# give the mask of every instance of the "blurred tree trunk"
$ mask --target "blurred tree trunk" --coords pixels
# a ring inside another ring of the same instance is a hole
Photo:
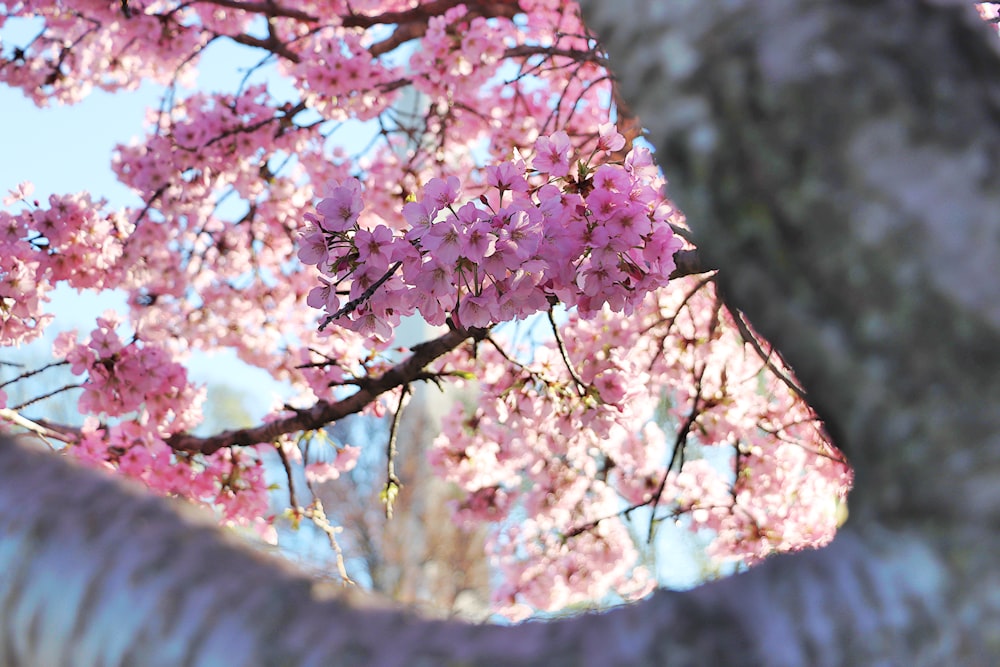
[[[586,18],[607,44],[625,95],[644,120],[671,182],[669,191],[687,213],[711,262],[721,267],[726,294],[787,356],[858,473],[850,523],[827,549],[772,559],[747,573],[685,593],[659,592],[643,604],[555,623],[497,627],[423,621],[399,612],[371,609],[358,592],[331,593],[147,498],[46,455],[5,443],[0,448],[0,656],[4,665],[632,665],[992,665],[1000,663],[1000,536],[1000,293],[995,272],[1000,263],[1000,169],[1000,63],[990,37],[967,7],[941,1],[696,0],[588,2]]]

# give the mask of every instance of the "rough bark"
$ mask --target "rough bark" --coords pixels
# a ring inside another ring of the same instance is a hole
[[[868,642],[887,641],[883,650],[847,656],[830,664],[865,664],[881,660],[901,664],[996,664],[1000,649],[996,602],[989,598],[999,572],[991,560],[1000,510],[1000,285],[1000,189],[994,177],[1000,158],[1000,70],[995,38],[968,3],[900,0],[837,2],[790,0],[630,2],[589,2],[588,21],[607,46],[624,95],[645,123],[670,181],[669,192],[687,213],[704,259],[718,268],[727,300],[744,311],[793,366],[819,412],[857,470],[850,525],[863,544],[874,547],[883,528],[927,550],[928,557],[906,577],[905,587],[938,586],[920,610],[916,597],[895,612],[911,617],[906,653],[892,654],[892,640],[869,633]],[[847,618],[830,618],[827,638],[834,643]],[[849,602],[837,595],[815,603],[831,607]],[[829,644],[822,654],[837,655]]]
[[[685,593],[660,592],[641,605],[557,623],[502,628],[422,621],[400,611],[364,609],[360,594],[330,591],[250,552],[165,505],[45,455],[5,443],[0,448],[0,659],[6,665],[670,665],[987,665],[1000,663],[1000,570],[995,561],[1000,503],[1000,293],[993,270],[1000,265],[1000,186],[994,178],[1000,135],[1000,61],[969,8],[928,0],[732,0],[588,1],[587,19],[607,45],[624,94],[645,121],[671,182],[671,194],[687,212],[710,265],[719,266],[726,294],[789,358],[859,474],[849,525],[827,549],[776,558],[743,575]]]

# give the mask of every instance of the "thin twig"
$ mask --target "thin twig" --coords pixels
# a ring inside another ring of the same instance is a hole
[[[342,532],[342,527],[332,525],[326,515],[321,500],[314,495],[314,499],[310,506],[304,509],[304,516],[312,521],[314,525],[325,533],[336,556],[337,569],[344,583],[350,585],[356,585],[347,572],[343,552],[336,538],[337,533]]]
[[[758,339],[750,330],[748,325],[743,316],[741,311],[735,310],[731,313],[743,340],[751,346],[761,358],[767,368],[801,400],[806,401],[806,391],[795,382],[784,372],[775,365],[771,359],[772,355],[778,352],[772,347],[768,353],[763,350]]]
[[[61,387],[17,405],[11,407],[10,409],[16,411],[24,408],[68,390],[79,388],[83,386],[82,384],[68,384]]]
[[[552,328],[558,348],[569,374],[576,384],[579,390],[580,396],[585,396],[587,392],[587,386],[577,374],[570,360],[564,343],[558,329],[557,323],[555,322],[553,308],[551,307],[547,310],[548,319]]]
[[[358,297],[350,301],[341,308],[335,313],[327,316],[319,327],[320,332],[332,322],[344,315],[353,311],[372,296],[378,288],[391,278],[402,264],[402,261],[398,261],[388,269],[385,274],[369,287]]]
[[[391,520],[393,515],[393,504],[397,494],[402,485],[395,472],[395,461],[397,454],[396,442],[400,423],[406,399],[409,393],[409,384],[402,387],[398,406],[392,420],[387,448],[387,456],[386,483],[381,497],[385,506],[386,519]]]
[[[674,463],[678,462],[677,470],[679,474],[683,466],[683,455],[687,442],[687,437],[693,425],[700,413],[702,397],[702,384],[706,366],[702,366],[696,373],[696,381],[695,394],[691,408],[676,436],[670,460],[656,491],[650,500],[650,504],[654,511],[659,503],[665,488],[670,472],[674,468]],[[647,538],[647,543],[652,541],[655,524],[655,517],[651,517]]]
[[[25,372],[6,382],[0,383],[0,388],[10,385],[21,380],[26,379],[43,372],[48,369],[69,364],[67,360],[61,360],[63,361],[52,362],[34,370]],[[22,367],[24,365],[0,361],[0,365],[16,367]]]
[[[293,480],[293,472],[290,463],[281,443],[279,441],[275,441],[274,445],[280,459],[285,472],[288,483],[289,501],[292,511],[298,513],[302,511],[296,498],[295,490]]]

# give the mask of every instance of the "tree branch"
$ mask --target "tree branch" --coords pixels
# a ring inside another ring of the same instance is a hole
[[[425,32],[427,19],[444,14],[448,10],[464,3],[470,15],[476,16],[512,18],[522,11],[518,3],[506,0],[433,0],[418,5],[408,10],[381,13],[376,15],[354,14],[343,17],[342,26],[367,28],[377,25],[400,25],[412,23],[423,23]]]
[[[339,401],[319,401],[311,407],[300,411],[289,417],[250,428],[230,430],[209,437],[200,437],[188,434],[178,434],[170,438],[166,443],[176,450],[210,454],[224,447],[245,446],[271,442],[283,435],[300,431],[314,430],[362,410],[381,394],[420,378],[427,364],[460,346],[466,339],[482,340],[488,331],[481,329],[468,330],[454,329],[439,337],[413,347],[411,356],[376,378],[365,381],[357,392]]]
[[[269,1],[261,2],[245,2],[238,0],[194,0],[195,3],[209,4],[232,9],[242,10],[250,13],[254,13],[269,17],[279,17],[290,18],[306,22],[318,22],[318,18],[304,11],[284,7],[274,2]]]
[[[874,635],[879,646],[907,643],[906,622],[923,622],[928,629],[939,627],[945,612],[933,597],[934,587],[911,575],[910,564],[919,561],[926,576],[938,576],[938,566],[922,545],[904,535],[877,533],[871,535],[843,534],[826,550],[776,558],[744,575],[682,594],[662,590],[644,602],[603,614],[589,614],[570,619],[505,626],[435,622],[376,602],[372,593],[307,578],[288,563],[251,548],[242,539],[213,525],[214,517],[187,504],[151,496],[99,473],[0,436],[0,568],[1,654],[10,667],[49,664],[125,664],[120,656],[141,656],[144,667],[166,667],[181,664],[272,665],[465,665],[482,667],[598,667],[627,664],[690,667],[697,665],[848,665],[851,647]],[[837,638],[819,661],[795,660],[796,651],[825,648],[823,637]],[[766,641],[768,637],[794,637],[803,632],[811,641],[804,649],[797,643]],[[782,591],[786,608],[774,606],[775,591]]]
[[[670,274],[670,278],[674,279],[686,276],[707,273],[714,270],[713,268],[704,266],[697,250],[693,249],[682,249],[675,253],[674,257],[675,267],[674,271]]]

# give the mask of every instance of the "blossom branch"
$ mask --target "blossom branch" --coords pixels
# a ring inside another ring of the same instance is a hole
[[[210,454],[224,447],[247,446],[274,441],[281,436],[295,432],[319,429],[348,415],[358,413],[382,394],[413,381],[424,375],[424,368],[432,361],[457,348],[467,339],[482,340],[488,332],[484,329],[453,329],[439,337],[415,346],[410,357],[390,369],[378,377],[366,382],[357,392],[339,401],[320,400],[310,408],[297,411],[293,416],[250,428],[230,430],[208,437],[199,437],[185,433],[175,435],[166,441],[175,450]]]
[[[375,282],[369,287],[358,297],[350,301],[333,314],[327,316],[319,326],[320,331],[324,330],[330,323],[342,316],[352,312],[367,300],[387,281],[392,277],[402,264],[402,261],[397,261]]]
[[[306,12],[281,6],[272,1],[262,2],[242,2],[238,0],[194,0],[203,4],[210,4],[222,7],[241,10],[251,13],[261,14],[270,17],[279,17],[295,19],[300,21],[313,23],[318,21],[318,18]]]
[[[597,50],[570,49],[536,44],[520,44],[506,49],[503,54],[505,58],[526,57],[541,55],[548,57],[564,57],[576,62],[592,62],[603,67],[608,67],[607,58]]]
[[[465,0],[433,0],[408,10],[384,12],[376,15],[354,14],[344,17],[341,24],[345,27],[353,27],[368,28],[377,25],[401,25],[413,23],[423,23],[426,31],[426,21],[431,17],[440,15],[461,4],[465,5],[470,14],[488,17],[504,17],[511,18],[521,12],[520,4],[503,0],[469,1]]]
[[[292,467],[284,448],[280,444],[276,444],[275,449],[283,466],[288,484],[289,504],[293,512],[297,514],[301,512],[302,508],[296,496],[293,478],[294,477]]]
[[[751,346],[771,373],[790,389],[797,396],[804,401],[806,400],[806,392],[789,374],[774,364],[773,357],[777,356],[784,367],[788,366],[772,346],[766,353],[762,348],[760,340],[750,329],[741,310],[732,309],[732,313],[734,322],[743,340]]]

